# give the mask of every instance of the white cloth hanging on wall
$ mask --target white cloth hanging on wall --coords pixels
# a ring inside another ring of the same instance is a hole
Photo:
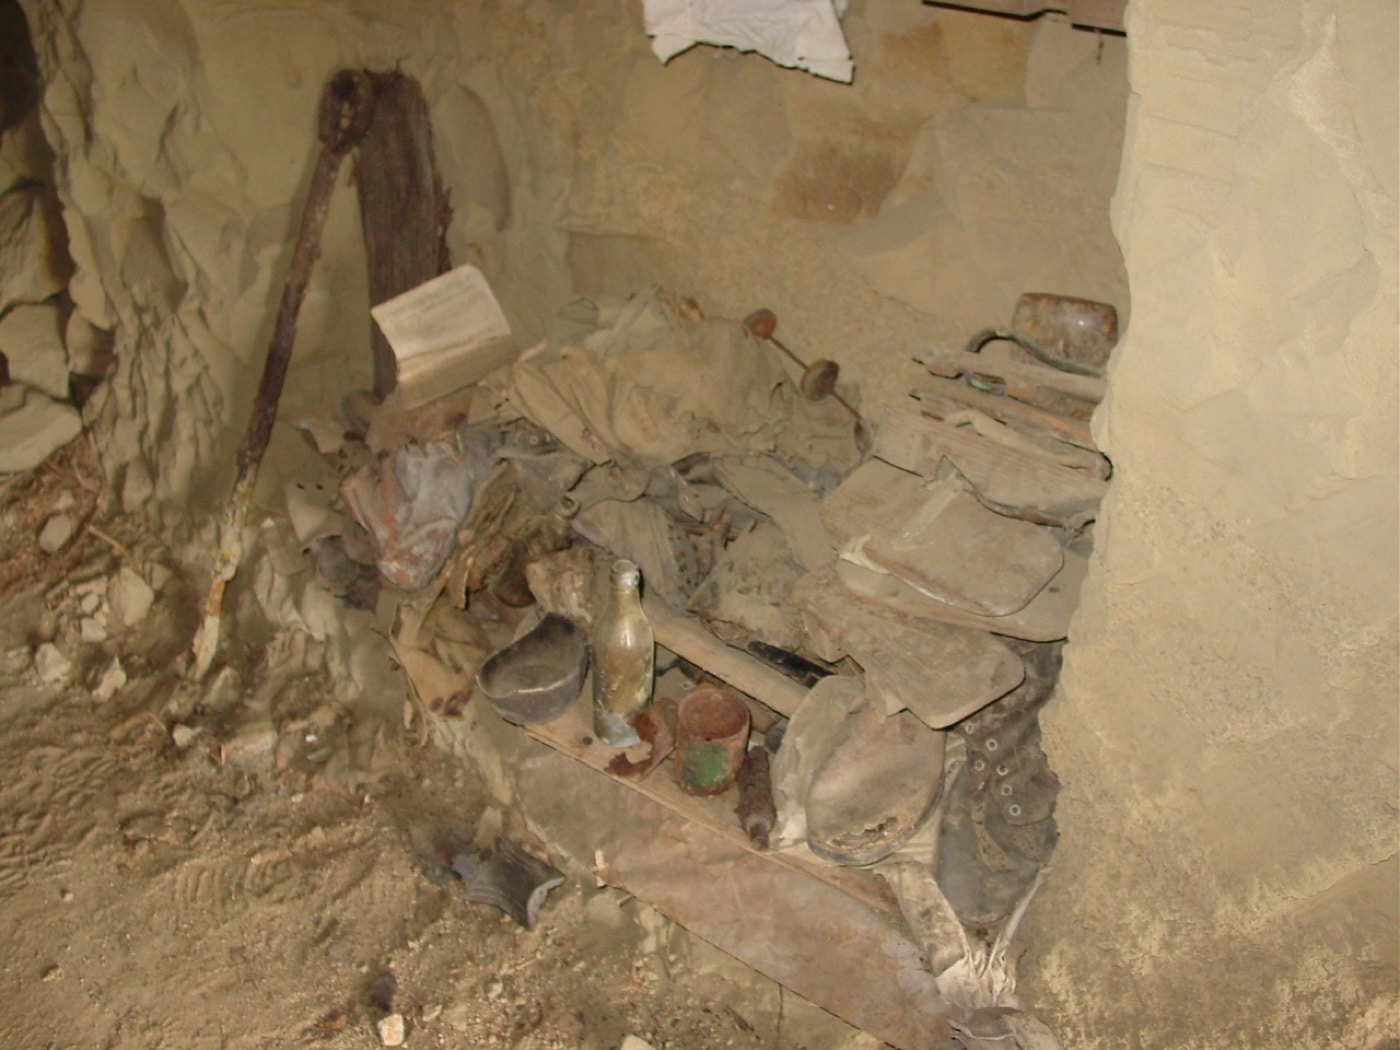
[[[744,51],[757,51],[781,66],[803,69],[820,76],[846,83],[852,80],[853,62],[838,20],[845,10],[845,0],[644,0],[645,29],[653,39],[653,50],[662,63],[698,43],[732,47]]]

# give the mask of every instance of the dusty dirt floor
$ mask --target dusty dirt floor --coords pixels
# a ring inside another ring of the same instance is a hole
[[[163,572],[171,560],[136,521],[106,518],[97,477],[83,437],[35,471],[0,481],[0,930],[5,949],[0,967],[0,1045],[11,1050],[185,1050],[304,1047],[357,1048],[386,1045],[380,1023],[401,1014],[409,1047],[615,1050],[631,1036],[661,1050],[758,1047],[797,1050],[873,1050],[883,1045],[762,977],[617,890],[575,874],[549,895],[531,932],[489,906],[469,902],[444,861],[502,829],[531,845],[516,816],[495,806],[470,765],[418,743],[401,726],[353,716],[331,700],[315,674],[269,675],[297,655],[295,637],[244,646],[216,689],[193,693],[178,674],[194,625],[195,590]],[[55,516],[76,526],[67,542],[47,554],[36,539]],[[121,579],[126,567],[159,584],[149,610]]]

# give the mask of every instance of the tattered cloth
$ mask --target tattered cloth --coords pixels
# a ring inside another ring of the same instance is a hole
[[[668,316],[657,298],[636,300],[616,323],[593,334],[580,346],[568,346],[551,361],[538,356],[520,360],[513,369],[511,398],[521,412],[579,454],[598,464],[611,460],[649,468],[669,465],[695,453],[728,454],[740,452],[777,455],[788,462],[802,461],[814,467],[849,467],[857,458],[850,418],[835,403],[806,401],[784,371],[775,352],[751,338],[737,322],[718,320],[681,321]]]

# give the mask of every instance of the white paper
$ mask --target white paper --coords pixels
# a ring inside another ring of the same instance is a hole
[[[421,355],[454,347],[472,347],[510,336],[509,324],[482,273],[473,266],[463,265],[370,309],[399,362]]]
[[[781,66],[806,70],[820,76],[846,83],[852,80],[853,62],[838,20],[845,8],[845,0],[644,0],[645,31],[653,38],[653,51],[663,63],[698,42],[759,52]]]

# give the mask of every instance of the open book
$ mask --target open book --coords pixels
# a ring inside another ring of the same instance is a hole
[[[413,408],[455,392],[513,360],[521,352],[511,338],[509,325],[481,271],[470,265],[463,265],[372,308],[371,313],[394,353],[397,363],[397,396],[405,408]]]

